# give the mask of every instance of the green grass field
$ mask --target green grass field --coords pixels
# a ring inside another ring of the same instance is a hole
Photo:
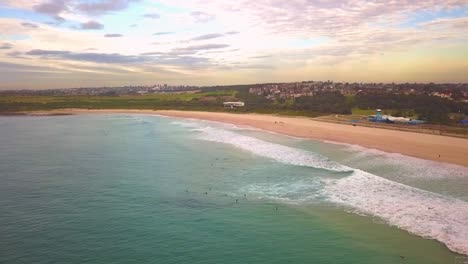
[[[364,109],[356,108],[352,108],[352,114],[355,115],[374,115],[375,113],[375,109]]]
[[[62,109],[65,108],[114,109],[153,109],[196,108],[203,107],[210,108],[222,107],[222,101],[229,99],[234,99],[238,91],[216,91],[212,92],[184,93],[165,93],[145,95],[119,96],[0,96],[0,112],[9,112]]]
[[[281,104],[277,103],[266,104],[261,101],[248,101],[245,107],[237,109],[232,109],[224,108],[222,103],[226,101],[252,99],[243,97],[237,90],[219,90],[215,91],[174,93],[163,93],[143,95],[109,96],[24,96],[17,95],[7,96],[0,96],[0,114],[6,114],[30,111],[42,111],[71,108],[92,109],[120,109],[175,110],[210,111],[225,112],[254,113],[293,116],[320,117],[320,119],[325,121],[355,123],[356,122],[366,122],[366,116],[375,114],[375,109],[367,109],[353,108],[351,115],[323,113],[314,112],[309,110],[299,110],[294,108],[293,101],[288,101]],[[435,126],[428,124],[420,126],[422,128],[440,131],[446,133],[461,134],[466,135],[468,131],[464,126],[457,125],[433,127]],[[395,115],[402,114],[410,116],[414,111],[409,110],[403,111],[399,111],[391,109],[384,109],[383,113]]]
[[[182,110],[207,111],[252,112],[266,114],[272,114],[288,116],[299,116],[316,117],[324,114],[309,111],[289,109],[278,107],[261,107],[233,109],[227,109],[223,107],[222,102],[232,100],[237,100],[238,91],[232,90],[221,90],[217,91],[186,93],[164,93],[144,95],[120,96],[4,96],[0,97],[0,113],[9,113],[29,111],[43,111],[70,108],[93,109],[140,109],[163,110],[167,109]]]

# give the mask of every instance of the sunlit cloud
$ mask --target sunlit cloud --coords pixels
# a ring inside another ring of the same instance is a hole
[[[121,34],[105,34],[104,37],[113,38],[123,37],[123,35]]]
[[[99,30],[104,28],[104,25],[96,21],[89,21],[87,22],[81,23],[80,26],[81,29],[90,30]]]
[[[153,19],[159,19],[160,17],[160,15],[156,13],[146,13],[148,14],[144,14],[143,17]]]
[[[172,0],[2,0],[0,5],[5,11],[0,17],[0,57],[2,62],[39,68],[47,77],[21,78],[0,84],[0,89],[23,86],[38,88],[57,86],[72,87],[76,82],[71,77],[78,72],[80,77],[93,76],[96,85],[107,85],[127,79],[137,83],[171,82],[189,84],[217,84],[286,81],[300,81],[306,79],[364,81],[468,82],[468,2],[460,0],[371,1],[361,0],[326,1],[296,0],[287,1],[275,0],[238,1]],[[8,71],[24,72],[32,68],[15,66]],[[115,74],[122,74],[121,78],[115,78]],[[61,82],[53,82],[54,78],[59,78]]]
[[[98,1],[69,1],[72,6],[77,10],[85,13],[94,14],[102,14],[114,11],[124,10],[132,3],[138,2],[141,0],[102,0]]]
[[[198,11],[194,11],[189,14],[194,18],[195,22],[203,23],[208,22],[215,19],[216,16],[212,14],[205,13],[205,12]]]
[[[13,47],[13,45],[9,43],[0,43],[0,50],[12,49]]]
[[[196,41],[201,40],[207,40],[217,38],[224,36],[223,34],[217,33],[213,33],[211,34],[207,34],[198,36],[191,39],[192,40]]]

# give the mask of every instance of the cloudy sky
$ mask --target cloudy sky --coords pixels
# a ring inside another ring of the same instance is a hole
[[[56,88],[166,83],[204,85],[313,80],[380,82],[468,82],[468,0],[287,0],[51,0],[0,0],[0,89],[41,88]]]

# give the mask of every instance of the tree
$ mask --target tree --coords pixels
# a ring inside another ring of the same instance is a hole
[[[295,99],[294,106],[297,110],[307,110],[315,112],[327,113],[350,114],[351,112],[351,108],[345,96],[338,92],[326,92],[324,93],[318,93],[314,96],[303,96]]]

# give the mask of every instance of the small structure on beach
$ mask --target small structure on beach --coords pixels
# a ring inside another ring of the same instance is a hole
[[[376,113],[375,117],[376,121],[382,121],[382,110],[380,109],[376,109]]]
[[[368,116],[368,121],[373,122],[391,123],[408,124],[414,125],[417,124],[421,124],[425,122],[425,121],[410,118],[404,117],[396,117],[389,115],[382,115],[382,110],[380,109],[376,109],[376,113],[377,114]]]
[[[245,106],[245,103],[240,101],[236,101],[238,102],[223,102],[223,106],[227,108],[232,108],[230,109],[234,108],[243,107]]]

